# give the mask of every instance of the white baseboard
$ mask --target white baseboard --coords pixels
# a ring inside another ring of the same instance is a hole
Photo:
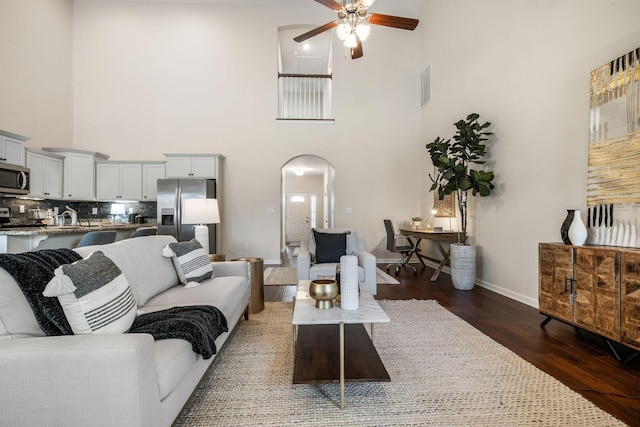
[[[486,289],[490,290],[499,294],[537,309],[539,309],[538,300],[512,291],[495,285],[486,281],[476,280],[476,284]]]
[[[475,284],[479,286],[514,300],[538,309],[539,307],[538,300],[512,291],[483,280],[476,279]],[[438,267],[438,263],[426,259],[425,264],[435,269]],[[450,268],[446,265],[441,272],[442,273],[450,274]],[[377,260],[377,263],[393,262],[397,262],[397,260],[393,260],[387,261]]]

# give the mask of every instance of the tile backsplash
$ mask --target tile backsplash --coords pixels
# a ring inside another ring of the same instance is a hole
[[[60,200],[38,200],[24,199],[13,197],[4,197],[0,199],[0,207],[9,207],[11,210],[12,222],[19,223],[27,223],[35,221],[29,215],[29,209],[53,209],[57,207],[60,213],[66,210],[67,205],[78,212],[78,219],[83,220],[88,219],[92,221],[109,220],[113,217],[110,214],[112,202],[76,202]],[[130,209],[133,209],[132,213],[145,217],[147,223],[156,223],[157,202],[122,202],[125,206],[125,212],[129,213]],[[128,221],[128,214],[121,217],[124,222]],[[92,213],[92,208],[97,208],[97,215]],[[24,213],[20,213],[20,206],[24,206]]]

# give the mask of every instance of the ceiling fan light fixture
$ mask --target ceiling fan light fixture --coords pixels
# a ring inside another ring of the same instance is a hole
[[[355,28],[355,32],[360,39],[361,41],[365,41],[369,36],[371,32],[371,26],[366,18],[361,18],[358,22]]]
[[[349,35],[352,31],[351,30],[351,26],[347,21],[346,19],[343,19],[337,27],[336,29],[336,33],[338,38],[343,41],[346,40]]]
[[[345,40],[343,44],[345,47],[350,48],[355,48],[357,45],[357,37],[355,33],[351,33]]]
[[[368,39],[372,30],[370,25],[376,25],[407,30],[414,30],[419,23],[419,19],[408,18],[377,13],[369,14],[368,9],[377,0],[314,0],[318,3],[331,9],[337,13],[337,19],[326,23],[294,38],[295,42],[301,42],[336,27],[336,35],[350,51],[345,53],[346,57],[350,53],[351,59],[357,59],[363,56],[362,42]]]

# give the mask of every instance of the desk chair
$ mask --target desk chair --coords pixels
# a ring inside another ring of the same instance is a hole
[[[101,245],[111,243],[115,241],[116,237],[116,231],[94,231],[86,233],[81,239],[75,247],[81,247],[95,245]]]
[[[396,263],[391,263],[386,266],[386,271],[389,272],[391,266],[395,266],[395,275],[398,275],[401,267],[408,267],[413,269],[414,276],[417,276],[417,269],[408,262],[414,252],[418,252],[419,250],[410,238],[401,234],[396,234],[391,220],[385,218],[384,222],[387,236],[387,250],[392,252],[401,254],[401,260]],[[398,243],[399,239],[403,241],[401,246]]]

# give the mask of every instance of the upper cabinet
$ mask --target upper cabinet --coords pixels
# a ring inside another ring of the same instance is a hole
[[[142,201],[157,201],[157,179],[164,179],[166,176],[165,163],[142,163]]]
[[[42,198],[59,199],[63,198],[63,163],[64,157],[59,155],[38,150],[26,148],[26,165],[30,170],[30,196]]]
[[[110,157],[102,153],[80,150],[76,150],[65,148],[60,148],[46,147],[42,150],[49,152],[53,152],[64,157],[64,171],[63,198],[67,200],[83,200],[87,201],[96,199],[95,188],[95,164],[96,160],[106,160]]]
[[[135,201],[142,200],[142,164],[138,162],[98,162],[96,165],[96,194],[97,200],[109,201],[114,200],[122,200]]]
[[[166,174],[166,178],[218,178],[219,168],[219,162],[225,158],[218,154],[168,154],[163,154],[167,157]]]
[[[25,151],[24,144],[29,138],[8,132],[0,130],[0,162],[21,166],[25,166]]]

